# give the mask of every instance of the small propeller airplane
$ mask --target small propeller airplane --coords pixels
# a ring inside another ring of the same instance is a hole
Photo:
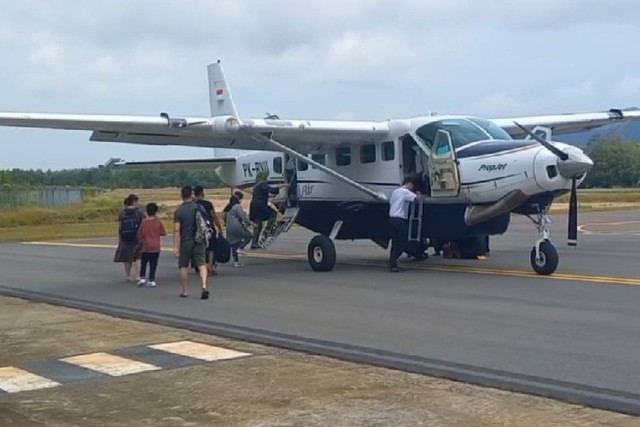
[[[259,240],[264,249],[295,223],[316,233],[308,246],[308,262],[313,271],[331,271],[336,263],[335,240],[369,239],[386,249],[389,242],[388,213],[390,192],[406,177],[412,177],[427,197],[414,203],[410,211],[409,243],[436,247],[437,242],[454,242],[469,252],[483,253],[487,237],[507,232],[512,214],[522,214],[531,219],[539,234],[529,255],[533,271],[543,275],[553,274],[559,264],[558,253],[550,238],[549,208],[557,196],[570,192],[568,245],[577,245],[577,189],[594,163],[579,147],[551,140],[553,136],[596,128],[611,123],[622,123],[640,118],[640,111],[611,110],[600,112],[490,119],[463,115],[436,115],[380,121],[281,119],[274,114],[261,119],[243,118],[237,112],[221,63],[208,64],[210,117],[172,117],[165,113],[155,116],[98,115],[0,112],[0,126],[9,126],[93,131],[89,140],[137,144],[190,146],[242,150],[244,154],[232,157],[154,162],[114,162],[121,167],[214,167],[223,181],[234,187],[247,188],[254,184],[257,172],[268,171],[271,182],[284,180],[291,185],[275,198],[283,218]]]

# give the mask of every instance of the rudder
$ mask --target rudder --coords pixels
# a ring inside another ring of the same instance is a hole
[[[237,111],[224,74],[220,60],[215,63],[208,64],[208,72],[210,107],[211,115],[212,117],[230,115],[238,117]]]

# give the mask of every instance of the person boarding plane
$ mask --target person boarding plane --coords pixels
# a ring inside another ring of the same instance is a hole
[[[491,119],[462,115],[436,115],[379,121],[280,119],[276,115],[261,119],[240,117],[236,108],[220,63],[208,64],[211,117],[173,117],[165,113],[155,116],[24,113],[0,112],[0,126],[10,126],[93,131],[90,140],[153,145],[173,145],[250,150],[245,156],[254,158],[242,168],[235,168],[236,158],[186,161],[192,164],[220,164],[219,173],[224,177],[241,169],[245,177],[227,176],[226,180],[242,185],[253,184],[256,168],[269,168],[270,180],[284,178],[291,186],[277,196],[284,217],[260,242],[260,247],[267,247],[294,222],[318,234],[308,244],[308,261],[313,271],[331,271],[336,263],[335,239],[369,239],[386,249],[391,235],[387,220],[390,193],[407,176],[422,182],[426,196],[411,210],[414,227],[410,240],[451,241],[467,245],[478,237],[501,234],[507,231],[512,213],[526,215],[532,220],[540,235],[530,253],[530,263],[537,274],[552,274],[558,266],[558,254],[550,238],[549,208],[557,196],[570,192],[568,244],[575,245],[577,241],[577,188],[593,165],[592,160],[577,147],[552,140],[552,136],[594,128],[613,122],[621,123],[640,118],[640,112],[615,109],[598,112]]]

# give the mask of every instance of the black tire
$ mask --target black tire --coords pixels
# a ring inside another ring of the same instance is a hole
[[[536,260],[536,252],[535,247],[531,249],[530,259],[532,268],[537,274],[544,275],[549,275],[555,272],[559,262],[559,257],[556,249],[550,241],[545,240],[540,245],[540,259]]]
[[[318,235],[311,240],[308,246],[308,262],[313,271],[326,272],[334,269],[336,262],[336,253],[335,246],[332,240],[326,236]]]

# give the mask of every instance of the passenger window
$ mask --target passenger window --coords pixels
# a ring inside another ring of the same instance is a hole
[[[360,160],[362,164],[370,163],[374,163],[376,160],[376,144],[365,144],[360,147]]]
[[[310,165],[306,162],[298,159],[297,162],[297,170],[300,171],[304,171],[308,170],[309,166]]]
[[[345,147],[340,147],[336,149],[336,165],[339,166],[346,166],[351,164],[351,148],[348,146],[343,146]]]
[[[282,157],[277,157],[273,159],[273,169],[275,173],[281,174],[282,172],[282,168],[283,164]]]
[[[311,157],[312,160],[322,165],[326,165],[326,155],[322,154],[313,154]],[[316,167],[312,166],[313,169],[316,169],[314,168]]]
[[[384,141],[382,144],[382,160],[385,161],[391,161],[395,159],[395,149],[394,142],[392,141]]]

